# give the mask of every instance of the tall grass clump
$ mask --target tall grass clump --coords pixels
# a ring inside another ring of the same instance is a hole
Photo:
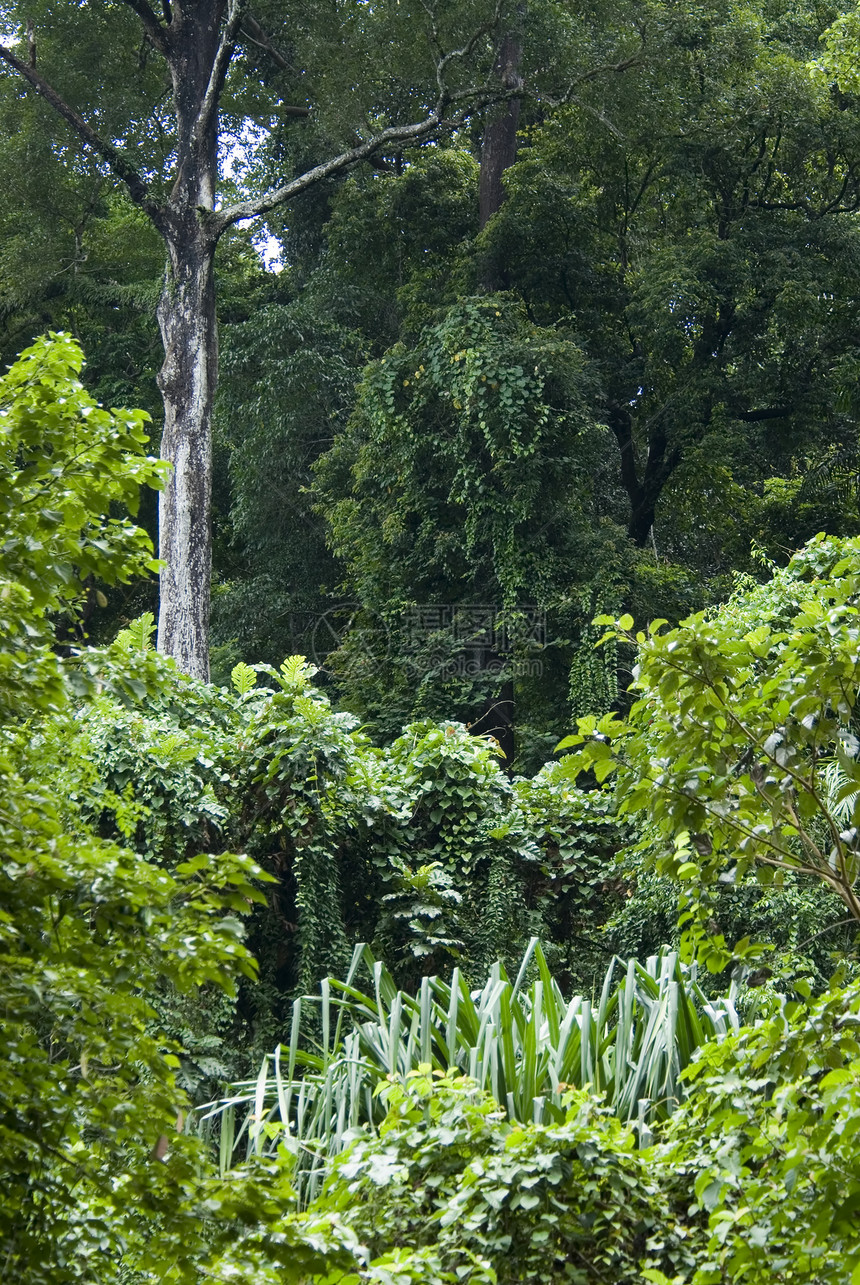
[[[252,1154],[264,1154],[284,1144],[297,1155],[297,1181],[303,1200],[311,1201],[320,1189],[328,1160],[342,1150],[358,1129],[375,1128],[385,1115],[377,1090],[392,1077],[399,1078],[423,1064],[441,1073],[453,1068],[493,1095],[512,1120],[554,1124],[563,1121],[562,1095],[568,1087],[590,1087],[625,1121],[636,1121],[643,1144],[650,1136],[649,1124],[668,1117],[684,1096],[680,1075],[699,1046],[739,1028],[733,988],[726,997],[709,1001],[697,983],[695,968],[682,965],[677,952],[664,948],[645,962],[612,960],[597,1003],[580,995],[567,1000],[551,974],[539,942],[532,939],[513,982],[498,961],[480,989],[471,991],[456,967],[450,981],[425,976],[415,997],[398,990],[387,968],[363,945],[356,946],[346,980],[324,979],[318,996],[299,998],[294,1002],[290,1040],[263,1059],[257,1079],[235,1084],[227,1095],[205,1108],[204,1123],[218,1132],[222,1172]],[[314,1006],[319,1039],[309,1048],[303,1034],[308,1006]],[[355,983],[363,966],[372,982],[372,992],[361,991]]]

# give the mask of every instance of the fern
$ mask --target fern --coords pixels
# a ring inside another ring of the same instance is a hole
[[[152,649],[152,635],[155,630],[155,620],[152,612],[146,612],[133,621],[127,629],[121,630],[117,636],[116,642],[124,649],[131,653],[146,653]]]
[[[309,664],[304,656],[294,655],[285,659],[280,668],[279,681],[284,690],[306,689],[317,671],[315,666]]]
[[[798,494],[800,500],[829,498],[845,504],[857,503],[860,498],[860,448],[856,442],[831,448],[822,460],[807,467]]]
[[[231,671],[231,681],[234,688],[240,696],[244,696],[256,687],[257,679],[257,673],[254,668],[240,661]]]

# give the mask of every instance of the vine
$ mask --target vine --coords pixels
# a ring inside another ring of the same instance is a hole
[[[618,700],[618,652],[616,639],[612,638],[602,643],[606,629],[593,623],[594,616],[614,613],[614,600],[612,594],[603,589],[589,586],[576,596],[583,615],[579,639],[570,669],[569,686],[569,700],[572,719],[593,714],[601,715],[611,710]]]

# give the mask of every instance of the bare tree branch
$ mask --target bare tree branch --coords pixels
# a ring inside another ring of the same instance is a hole
[[[596,66],[575,79],[574,84],[580,84],[588,82],[604,75],[622,74],[628,70],[641,64],[641,52],[630,56],[614,64],[604,64]]]
[[[414,144],[424,141],[439,132],[453,130],[464,124],[473,112],[488,104],[510,96],[518,91],[501,94],[484,90],[453,95],[449,101],[462,101],[472,99],[472,103],[446,118],[441,103],[424,120],[406,125],[388,127],[379,134],[298,176],[283,186],[265,195],[224,208],[209,216],[210,225],[218,236],[228,227],[241,220],[253,218],[266,213],[299,194],[315,183],[340,173],[388,148],[392,144]]]
[[[216,112],[226,76],[235,49],[235,45],[247,0],[230,0],[226,21],[217,52],[215,56],[207,87],[193,130],[193,140],[199,145],[206,137]]]
[[[0,59],[26,80],[36,92],[46,100],[58,114],[62,116],[84,142],[105,160],[115,175],[125,183],[133,201],[160,227],[162,211],[158,205],[149,195],[149,188],[141,176],[113,145],[102,139],[80,115],[66,103],[47,81],[32,67],[22,63],[6,46],[0,45]]]
[[[423,120],[406,125],[389,126],[378,134],[298,176],[274,191],[257,198],[236,203],[206,217],[216,236],[238,221],[260,216],[299,194],[315,183],[338,174],[394,145],[417,144],[438,133],[455,129],[462,124],[476,111],[492,102],[507,100],[522,93],[520,88],[501,90],[488,86],[478,90],[466,90],[451,94],[445,82],[445,73],[453,62],[468,58],[480,40],[498,25],[504,0],[496,0],[494,17],[491,23],[479,26],[463,46],[446,54],[441,51],[432,5],[424,4],[431,26],[431,39],[437,50],[436,74],[439,96],[436,105]],[[453,104],[461,104],[450,116],[446,114]]]
[[[251,14],[245,14],[241,26],[241,34],[249,41],[265,51],[282,70],[293,71],[294,69],[283,54],[274,44],[268,35],[256,19]]]
[[[793,408],[789,406],[776,406],[754,410],[747,410],[730,412],[737,418],[744,422],[757,422],[775,419],[788,418],[792,413]]]
[[[542,102],[553,109],[571,103],[580,107],[586,106],[575,95],[576,87],[594,80],[605,75],[619,75],[642,64],[642,47],[638,52],[620,60],[616,63],[599,64],[574,79],[560,98],[554,98],[546,94],[542,95]],[[596,109],[588,107],[593,114],[615,134],[620,137],[618,130]],[[641,45],[644,47],[644,38]]]
[[[168,49],[168,40],[166,31],[155,13],[150,7],[146,0],[124,0],[122,1],[138,15],[147,33],[158,50],[166,56]]]
[[[501,18],[504,0],[496,0],[493,17],[486,23],[478,27],[464,46],[443,55],[433,7],[425,3],[423,6],[429,17],[431,26],[431,39],[439,55],[436,68],[436,77],[440,98],[446,98],[445,74],[452,63],[470,57],[480,39],[498,28]]]

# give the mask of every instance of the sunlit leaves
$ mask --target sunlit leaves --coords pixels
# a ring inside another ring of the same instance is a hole
[[[92,401],[79,379],[83,356],[70,336],[58,335],[37,341],[3,377],[0,387],[0,518],[4,527],[3,564],[6,577],[15,578],[29,590],[38,609],[73,609],[82,592],[82,582],[93,573],[106,582],[126,581],[154,566],[145,534],[125,519],[108,516],[111,503],[116,502],[135,514],[141,485],[160,485],[166,466],[145,455],[147,415],[139,411],[107,411]]]

